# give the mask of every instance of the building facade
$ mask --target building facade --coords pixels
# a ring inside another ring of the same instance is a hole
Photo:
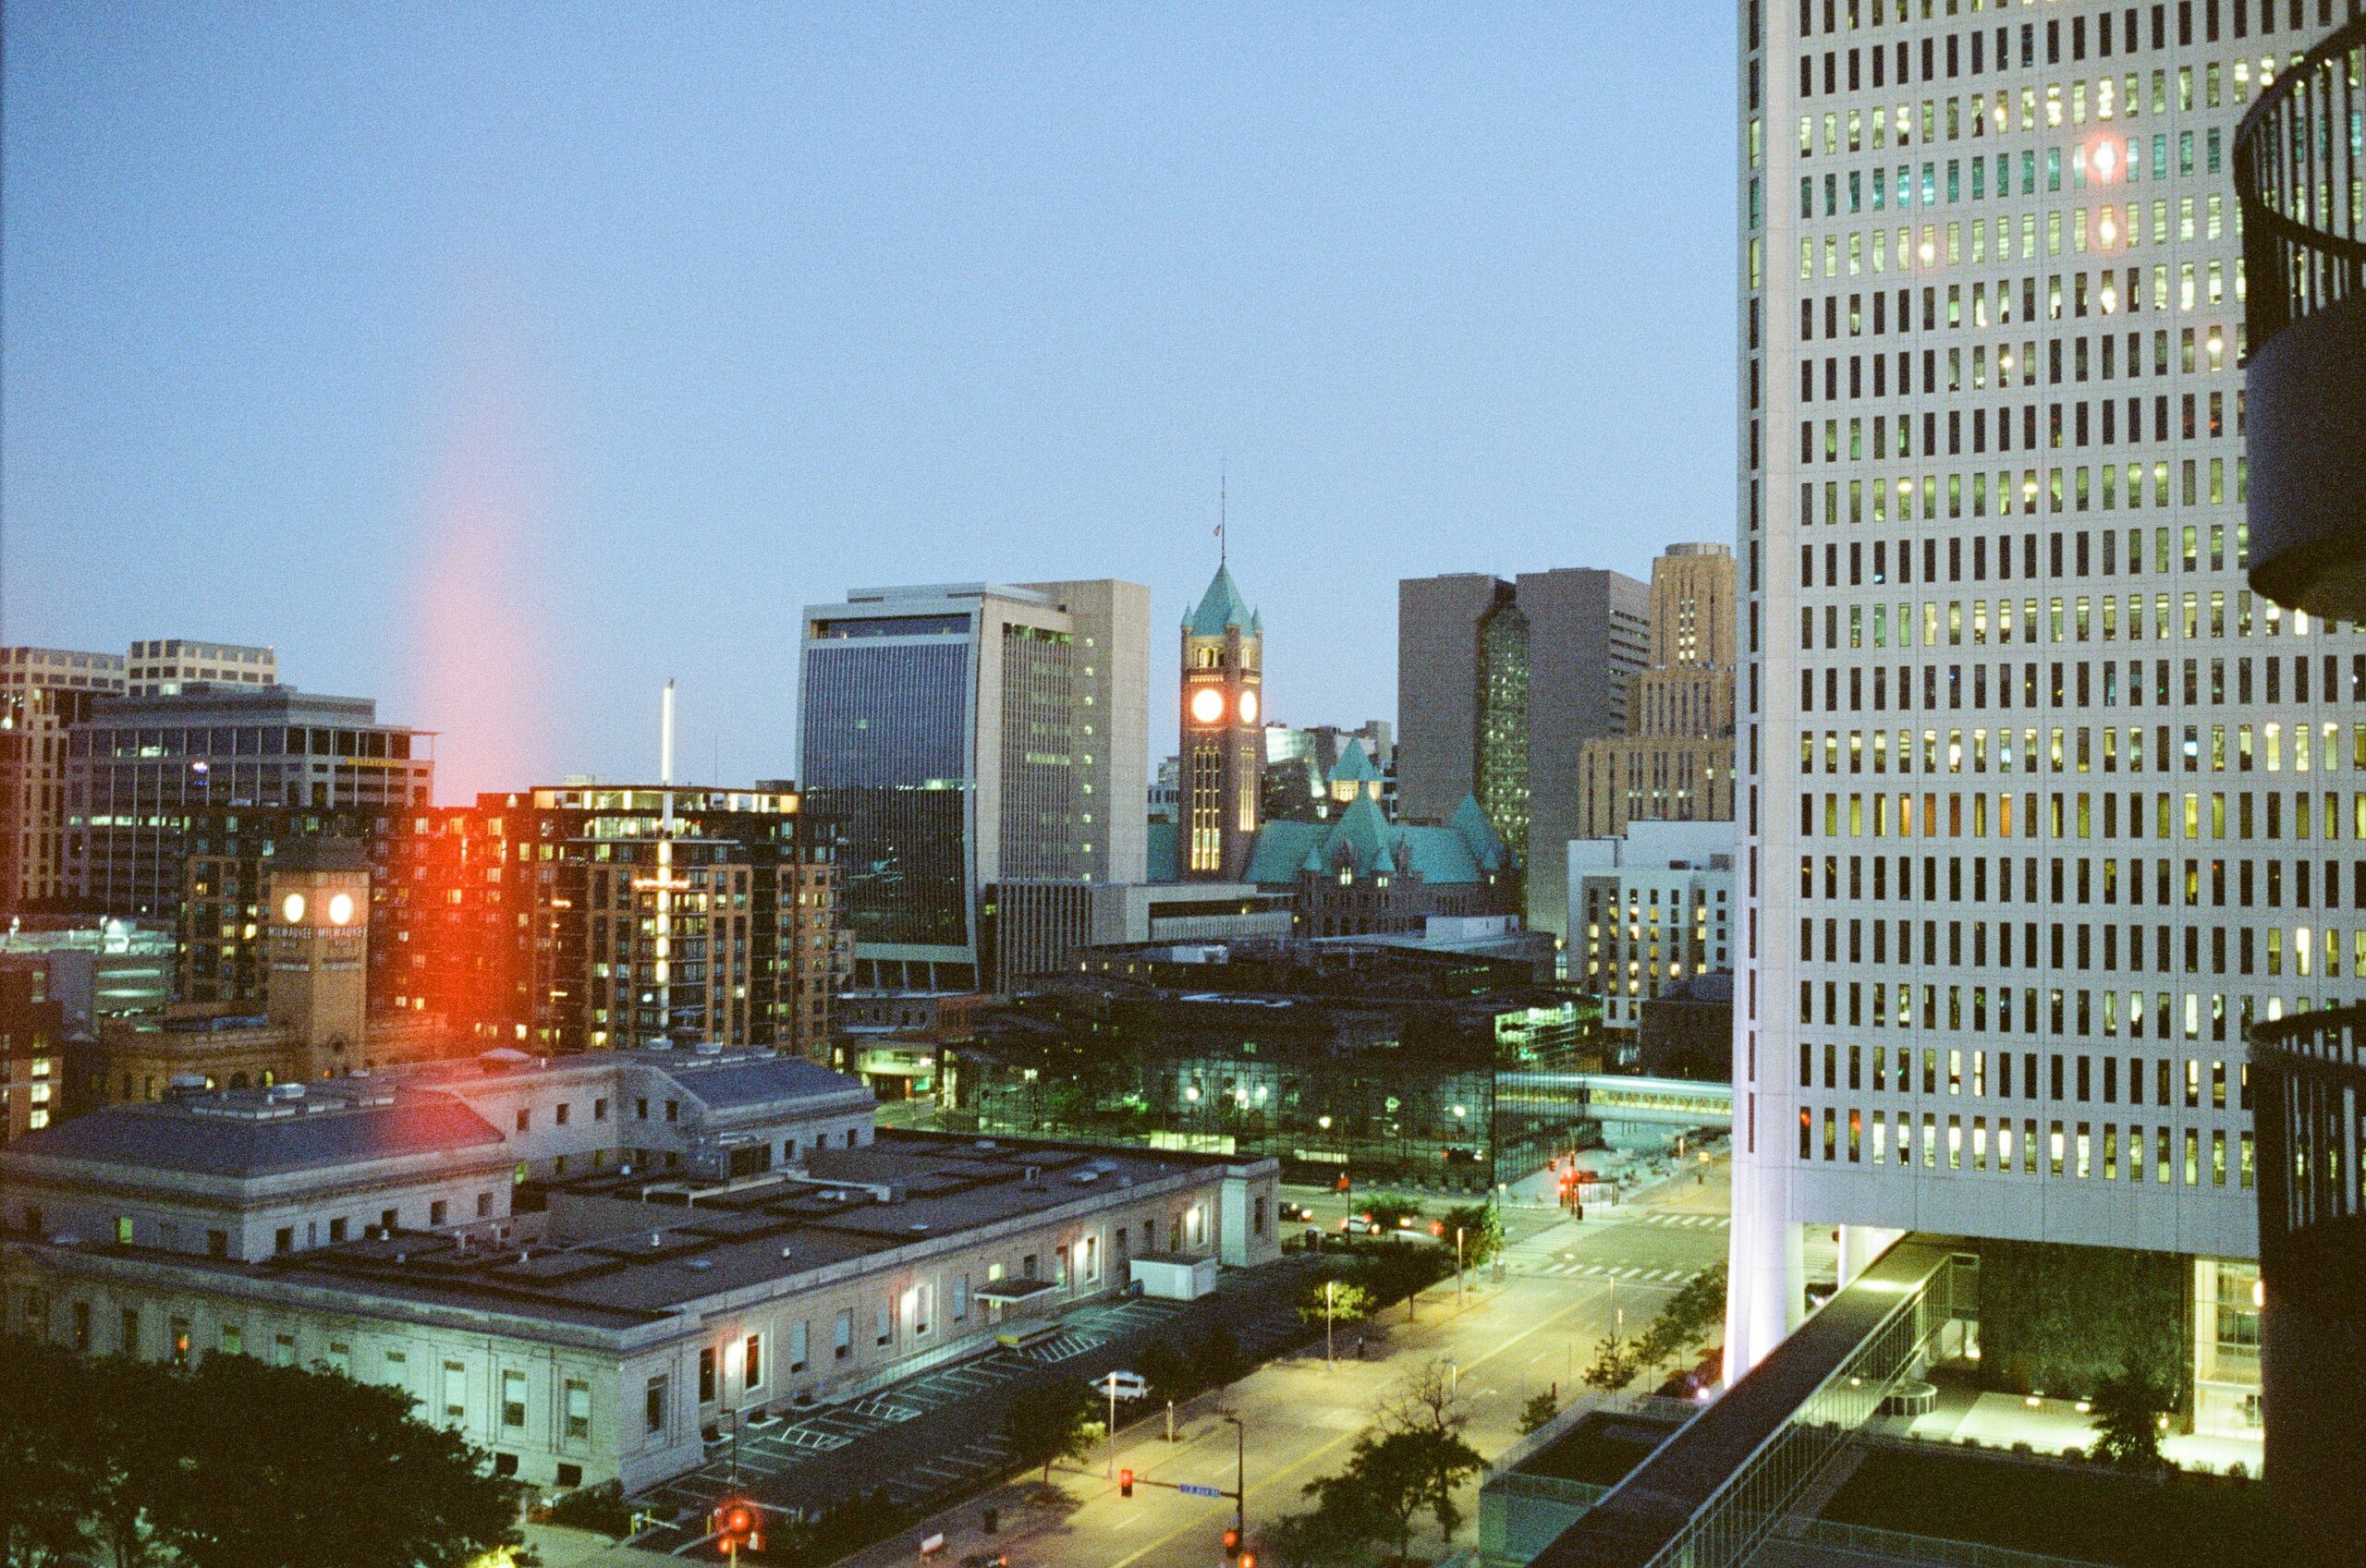
[[[397,1390],[491,1453],[495,1472],[560,1490],[615,1479],[635,1492],[704,1463],[702,1433],[726,1417],[852,1397],[987,1343],[1017,1316],[1047,1317],[1131,1285],[1134,1259],[1163,1254],[1252,1266],[1280,1256],[1273,1161],[873,1131],[871,1095],[851,1079],[781,1058],[632,1051],[551,1064],[499,1051],[473,1064],[305,1092],[299,1086],[111,1109],[30,1136],[0,1154],[8,1206],[0,1264],[11,1325],[81,1351],[179,1362],[232,1354],[329,1368]]]
[[[63,1005],[48,994],[46,969],[34,965],[0,960],[0,1144],[12,1143],[65,1113],[63,1053],[66,1021]]]
[[[65,869],[67,895],[108,914],[177,922],[186,888],[194,824],[216,811],[233,814],[249,808],[279,808],[319,812],[351,811],[392,820],[433,799],[432,735],[378,721],[374,702],[269,687],[185,690],[180,696],[102,698],[70,732],[66,771]]]
[[[216,687],[266,687],[277,684],[278,675],[275,650],[268,646],[236,645],[176,638],[135,640],[124,663],[129,695],[140,697],[173,697],[198,688]]]
[[[1733,819],[1736,577],[1732,550],[1725,544],[1678,544],[1654,560],[1650,585],[1650,664],[1635,680],[1626,735],[1586,741],[1581,749],[1580,836],[1598,839],[1623,833],[1628,820],[1729,821]]]
[[[827,1064],[831,1000],[852,968],[851,940],[845,930],[836,831],[790,783],[771,780],[746,791],[689,785],[573,784],[479,796],[475,804],[416,814],[395,844],[381,899],[393,946],[379,970],[378,990],[392,1009],[441,1016],[475,1041],[553,1054],[694,1042],[774,1049]],[[660,877],[661,841],[672,870]]]
[[[1226,566],[1222,565],[1181,630],[1179,816],[1182,828],[1182,877],[1188,881],[1231,882],[1242,881],[1261,818],[1263,748],[1262,715],[1262,621],[1239,592]]]
[[[2259,84],[2333,18],[2328,6],[2058,3],[2039,8],[1744,4],[1741,29],[1739,553],[1743,572],[1742,904],[1734,1069],[1738,1117],[1728,1366],[1750,1367],[1799,1319],[1801,1227],[1840,1225],[1844,1274],[1899,1229],[2140,1250],[2188,1268],[2188,1300],[2238,1301],[2257,1246],[2252,1098],[2239,1044],[2247,1025],[2353,996],[2366,870],[2357,820],[2366,640],[2255,597],[2245,580],[2242,267],[2224,152]],[[2181,1421],[2238,1437],[2256,1403],[2197,1350]]]
[[[1001,881],[1138,881],[1146,816],[1148,590],[1136,585],[1099,580],[1016,587],[973,584],[856,590],[843,605],[808,607],[800,668],[800,763],[813,808],[837,823],[845,844],[845,897],[860,978],[867,987],[968,988],[981,983],[980,930],[985,890]]]
[[[88,717],[93,701],[126,690],[125,660],[110,654],[18,646],[0,649],[0,914],[52,907],[68,896],[65,869],[67,772],[69,730]]]
[[[1634,679],[1648,662],[1649,602],[1646,586],[1615,571],[1567,568],[1521,574],[1509,582],[1481,573],[1399,581],[1398,815],[1409,821],[1444,822],[1470,795],[1529,866],[1557,867],[1567,841],[1581,835],[1582,747],[1589,738],[1626,734]],[[1551,874],[1530,880],[1527,912],[1531,927],[1567,936],[1566,883]]]
[[[1636,821],[1619,837],[1572,841],[1567,847],[1565,866],[1573,920],[1570,975],[1585,992],[1602,999],[1604,1028],[1630,1037],[1641,1029],[1646,1003],[1712,972],[1730,970],[1732,961],[1734,831],[1728,822]]]

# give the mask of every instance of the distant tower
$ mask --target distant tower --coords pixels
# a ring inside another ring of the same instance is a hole
[[[1222,564],[1201,600],[1181,627],[1181,820],[1186,832],[1181,870],[1185,880],[1238,881],[1245,874],[1259,820],[1262,760],[1262,621],[1247,603]]]
[[[339,1074],[361,1065],[371,891],[368,861],[359,845],[325,839],[286,844],[271,862],[267,1006],[272,1022],[293,1031],[311,1077]]]

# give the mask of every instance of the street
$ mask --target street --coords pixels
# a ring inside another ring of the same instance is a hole
[[[1231,1491],[1237,1466],[1245,1474],[1249,1538],[1253,1548],[1262,1523],[1305,1507],[1302,1486],[1340,1467],[1375,1407],[1405,1376],[1433,1355],[1449,1360],[1470,1419],[1466,1437],[1490,1457],[1514,1440],[1521,1407],[1533,1393],[1557,1387],[1567,1404],[1597,1342],[1621,1317],[1633,1331],[1686,1280],[1726,1258],[1726,1168],[1722,1160],[1701,1169],[1699,1184],[1677,1179],[1623,1209],[1574,1224],[1551,1210],[1515,1210],[1502,1276],[1475,1270],[1459,1308],[1452,1278],[1424,1293],[1410,1313],[1400,1304],[1368,1327],[1375,1342],[1371,1360],[1347,1354],[1358,1330],[1338,1334],[1342,1360],[1326,1367],[1318,1339],[1311,1352],[1269,1365],[1178,1411],[1175,1442],[1165,1440],[1163,1413],[1129,1427],[1090,1465],[1054,1474],[1057,1502],[1032,1502],[1036,1477],[1027,1477],[932,1516],[926,1523],[848,1561],[863,1568],[916,1562],[921,1538],[942,1532],[949,1562],[975,1552],[1007,1551],[1014,1568],[1207,1568],[1233,1515],[1231,1499],[1187,1495],[1169,1489],[1183,1484]],[[1135,1496],[1124,1499],[1106,1473],[1114,1465],[1136,1472]],[[999,1507],[1004,1527],[991,1538],[982,1530],[982,1510]],[[1237,1429],[1220,1416],[1227,1407],[1243,1424]]]

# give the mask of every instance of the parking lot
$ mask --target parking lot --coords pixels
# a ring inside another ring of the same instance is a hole
[[[882,1489],[900,1507],[922,1511],[964,1496],[1008,1472],[1009,1455],[1000,1431],[1009,1399],[1022,1387],[1063,1375],[1083,1381],[1120,1367],[1154,1339],[1195,1335],[1220,1321],[1235,1334],[1250,1359],[1262,1359],[1305,1335],[1292,1304],[1302,1264],[1287,1262],[1226,1276],[1216,1295],[1195,1304],[1137,1298],[1092,1303],[1062,1315],[1059,1332],[1021,1348],[997,1346],[841,1403],[724,1426],[709,1442],[702,1465],[634,1499],[634,1506],[684,1521],[635,1538],[640,1546],[667,1551],[696,1538],[713,1503],[742,1492],[774,1507],[817,1510]]]

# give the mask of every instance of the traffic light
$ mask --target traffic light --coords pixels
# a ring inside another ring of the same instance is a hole
[[[1240,1550],[1241,1538],[1238,1528],[1228,1527],[1224,1531],[1222,1541],[1224,1553],[1228,1560],[1238,1556]]]
[[[1130,1498],[1133,1494],[1134,1479],[1134,1471],[1129,1467],[1124,1467],[1119,1470],[1119,1481],[1121,1497]]]
[[[756,1505],[745,1500],[735,1499],[719,1504],[713,1513],[711,1521],[718,1545],[727,1551],[733,1549],[759,1550],[762,1547],[762,1516]]]
[[[1255,1568],[1256,1561],[1255,1555],[1251,1552],[1243,1552],[1238,1559],[1238,1568]]]
[[[1442,1221],[1433,1222],[1430,1228],[1431,1234],[1433,1237],[1442,1239],[1445,1228]]]

